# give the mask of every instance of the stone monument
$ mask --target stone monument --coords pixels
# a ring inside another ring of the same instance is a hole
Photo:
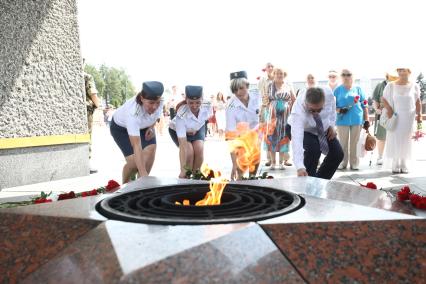
[[[80,48],[76,1],[46,0],[1,0],[0,6],[0,189],[9,187],[86,175],[89,173],[87,121],[86,114],[82,60]]]

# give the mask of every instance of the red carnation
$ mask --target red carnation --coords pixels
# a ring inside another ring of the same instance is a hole
[[[365,99],[363,102],[364,105],[367,105],[368,103],[367,99],[366,101]]]
[[[60,194],[58,197],[58,201],[61,200],[71,199],[76,198],[76,196],[74,192],[72,191],[68,193]]]
[[[106,186],[106,191],[111,191],[120,187],[120,184],[114,180],[109,180],[107,185]]]
[[[90,191],[89,190],[88,195],[93,196],[98,194],[97,190],[95,189],[94,189]]]
[[[50,199],[43,198],[39,198],[35,200],[34,202],[35,204],[48,203],[53,201]]]
[[[259,76],[255,78],[258,80],[260,80],[260,76]]]
[[[399,201],[403,201],[411,199],[410,198],[411,192],[409,187],[407,186],[403,186],[405,187],[402,187],[400,191],[397,193],[397,197]]]
[[[411,194],[410,198],[409,196],[410,201],[413,206],[417,207],[420,202],[421,202],[422,198],[420,195],[416,194]]]
[[[360,97],[358,94],[356,97],[355,95],[354,102],[354,103],[358,103],[358,102],[360,98]]]
[[[373,189],[375,189],[373,190],[377,189],[377,185],[376,184],[372,182],[369,182],[365,185],[364,185],[360,183],[361,186],[366,188]]]
[[[419,209],[426,209],[426,197],[421,197],[419,201],[418,199],[418,201],[414,206]]]
[[[82,197],[86,197],[89,196],[88,193],[89,192],[82,192],[81,195]]]

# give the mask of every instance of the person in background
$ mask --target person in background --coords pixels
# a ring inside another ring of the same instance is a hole
[[[393,113],[397,114],[397,122],[395,128],[387,131],[385,150],[384,156],[388,160],[392,160],[392,173],[408,173],[408,167],[407,163],[412,157],[412,136],[414,129],[415,118],[420,128],[422,121],[422,108],[420,98],[420,90],[419,85],[414,82],[410,81],[411,70],[404,66],[397,68],[399,78],[395,81],[387,84],[383,92],[382,100],[387,112],[388,117],[392,117]]]
[[[185,178],[187,169],[194,172],[200,169],[204,158],[205,123],[205,122],[212,114],[212,107],[210,102],[203,102],[203,87],[199,86],[185,86],[185,92],[186,98],[182,103],[178,104],[176,116],[169,124],[169,133],[173,141],[179,148],[180,171],[179,178]]]
[[[266,141],[268,148],[269,156],[271,160],[271,164],[270,169],[273,170],[277,167],[276,162],[276,152],[279,152],[279,169],[283,170],[285,166],[289,166],[293,165],[287,161],[290,159],[289,152],[289,146],[290,142],[285,129],[292,105],[296,98],[292,88],[285,80],[287,73],[281,68],[275,68],[273,71],[273,80],[268,87],[268,94],[269,98],[267,122],[267,131],[268,133]]]
[[[338,79],[338,75],[337,71],[334,70],[330,70],[328,74],[328,83],[327,85],[331,90],[333,93],[335,89],[336,89],[339,84]]]
[[[162,114],[164,102],[161,98],[164,91],[163,83],[156,81],[143,82],[142,90],[135,96],[126,101],[123,105],[116,110],[113,116],[110,127],[110,131],[113,138],[125,157],[126,163],[123,168],[122,175],[122,180],[123,184],[129,182],[131,178],[134,174],[138,173],[140,177],[148,176],[152,168],[155,159],[156,145],[155,124]]]
[[[225,101],[223,93],[219,92],[216,96],[215,111],[216,120],[217,124],[217,128],[219,136],[222,139],[224,137],[224,133],[226,124],[226,101]]]
[[[306,93],[307,89],[314,87],[316,87],[317,83],[315,78],[313,74],[309,73],[306,78],[306,87],[303,89],[299,89],[298,91],[298,95],[301,95]]]
[[[98,94],[93,77],[89,74],[83,71],[85,86],[86,102],[87,116],[88,128],[88,132],[90,136],[89,147],[89,163],[90,173],[96,173],[97,169],[93,166],[92,161],[92,140],[93,120],[93,116],[94,112],[100,105],[100,101],[97,95]],[[83,59],[83,70],[85,66],[85,59]]]
[[[347,69],[343,69],[341,75],[343,84],[337,87],[334,91],[334,95],[336,99],[336,105],[337,117],[336,121],[338,138],[343,149],[344,159],[338,169],[346,169],[349,161],[351,170],[359,170],[359,159],[356,151],[357,145],[360,135],[361,127],[368,130],[370,124],[368,118],[368,109],[366,104],[363,104],[366,100],[363,90],[358,86],[353,86],[353,75],[351,71]]]
[[[311,87],[304,93],[300,94],[297,98],[292,110],[289,120],[291,128],[293,159],[297,172],[297,176],[309,176],[327,179],[331,179],[343,158],[344,154],[340,144],[336,136],[335,127],[336,115],[334,98],[330,92],[327,96],[332,96],[332,99],[327,99],[323,89],[315,87]],[[321,154],[326,155],[320,167],[318,167]]]
[[[180,101],[180,99],[178,93],[178,89],[176,85],[173,85],[172,88],[172,93],[167,103],[170,119],[171,120],[173,119],[176,113],[176,106]]]
[[[218,133],[217,129],[216,111],[215,106],[216,108],[216,100],[214,95],[211,95],[210,97],[210,101],[209,101],[212,107],[212,111],[213,110],[211,115],[207,120],[207,134],[212,137],[213,137]]]
[[[268,115],[269,103],[269,93],[268,95],[269,87],[270,83],[272,82],[274,77],[273,75],[274,65],[269,62],[265,64],[265,66],[264,71],[266,75],[259,80],[258,87],[261,97],[261,108],[260,112],[259,117],[261,123],[265,122],[269,114]],[[267,160],[265,164],[267,167],[271,166],[271,158],[269,150],[268,152],[268,147],[265,140],[265,143],[263,144],[264,149],[267,153]]]
[[[383,165],[383,155],[386,139],[386,129],[379,123],[382,110],[384,106],[383,101],[382,103],[383,91],[384,89],[389,82],[397,79],[397,76],[390,75],[389,72],[385,74],[386,79],[377,85],[374,90],[372,95],[373,101],[373,106],[375,110],[374,133],[377,140],[378,156],[377,161],[377,165]]]
[[[247,78],[247,74],[244,70],[238,72],[234,72],[230,74],[231,83],[230,84],[231,91],[234,95],[229,99],[226,111],[226,125],[225,134],[226,140],[230,140],[235,139],[236,135],[238,135],[237,130],[237,125],[240,123],[244,123],[248,125],[249,129],[257,129],[259,122],[259,113],[261,105],[259,92],[249,92],[249,82]],[[231,180],[238,180],[243,177],[243,173],[237,166],[236,154],[233,150],[231,154],[232,165]],[[250,173],[253,177],[256,173],[258,165],[256,165],[254,171]]]

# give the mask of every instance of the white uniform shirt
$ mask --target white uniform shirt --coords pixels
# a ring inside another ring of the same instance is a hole
[[[139,105],[136,101],[136,95],[124,103],[123,105],[116,110],[113,116],[114,122],[118,125],[126,128],[128,132],[129,136],[140,136],[140,130],[151,126],[161,117],[163,110],[163,106],[164,102],[162,98],[158,109],[152,114],[147,113],[142,106]]]
[[[213,114],[213,109],[210,102],[203,102],[200,108],[199,114],[197,118],[191,111],[190,108],[187,104],[182,105],[179,109],[176,115],[170,123],[169,126],[172,129],[176,131],[178,138],[182,138],[186,137],[186,132],[195,132],[205,125],[205,123]]]
[[[295,102],[291,113],[288,122],[291,126],[291,144],[293,152],[293,159],[296,169],[305,168],[303,160],[304,160],[304,150],[303,145],[304,133],[305,131],[317,135],[316,124],[311,113],[308,112],[305,103],[306,92],[304,92],[298,96]],[[320,114],[324,130],[326,131],[330,127],[335,127],[336,117],[336,104],[334,95],[329,87],[323,88],[325,95],[325,101],[324,106]]]
[[[249,128],[253,129],[258,126],[259,122],[259,113],[261,102],[260,94],[257,92],[250,91],[249,94],[248,108],[234,95],[230,98],[226,111],[226,131],[236,131],[238,122],[245,122],[249,124]]]

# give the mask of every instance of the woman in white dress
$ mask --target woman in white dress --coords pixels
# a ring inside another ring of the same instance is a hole
[[[411,159],[412,149],[412,136],[414,129],[414,120],[417,113],[417,122],[421,124],[422,118],[421,112],[420,89],[416,83],[409,81],[409,77],[411,73],[410,69],[406,68],[397,68],[399,78],[394,82],[388,83],[383,92],[383,102],[389,118],[395,113],[397,114],[397,120],[395,128],[387,132],[385,151],[385,157],[388,161],[392,160],[392,173],[408,173],[407,160]]]
[[[216,113],[216,119],[219,136],[219,138],[223,138],[226,125],[226,110],[225,112],[226,107],[226,103],[224,97],[224,95],[220,92],[219,92],[216,97],[215,109]]]

